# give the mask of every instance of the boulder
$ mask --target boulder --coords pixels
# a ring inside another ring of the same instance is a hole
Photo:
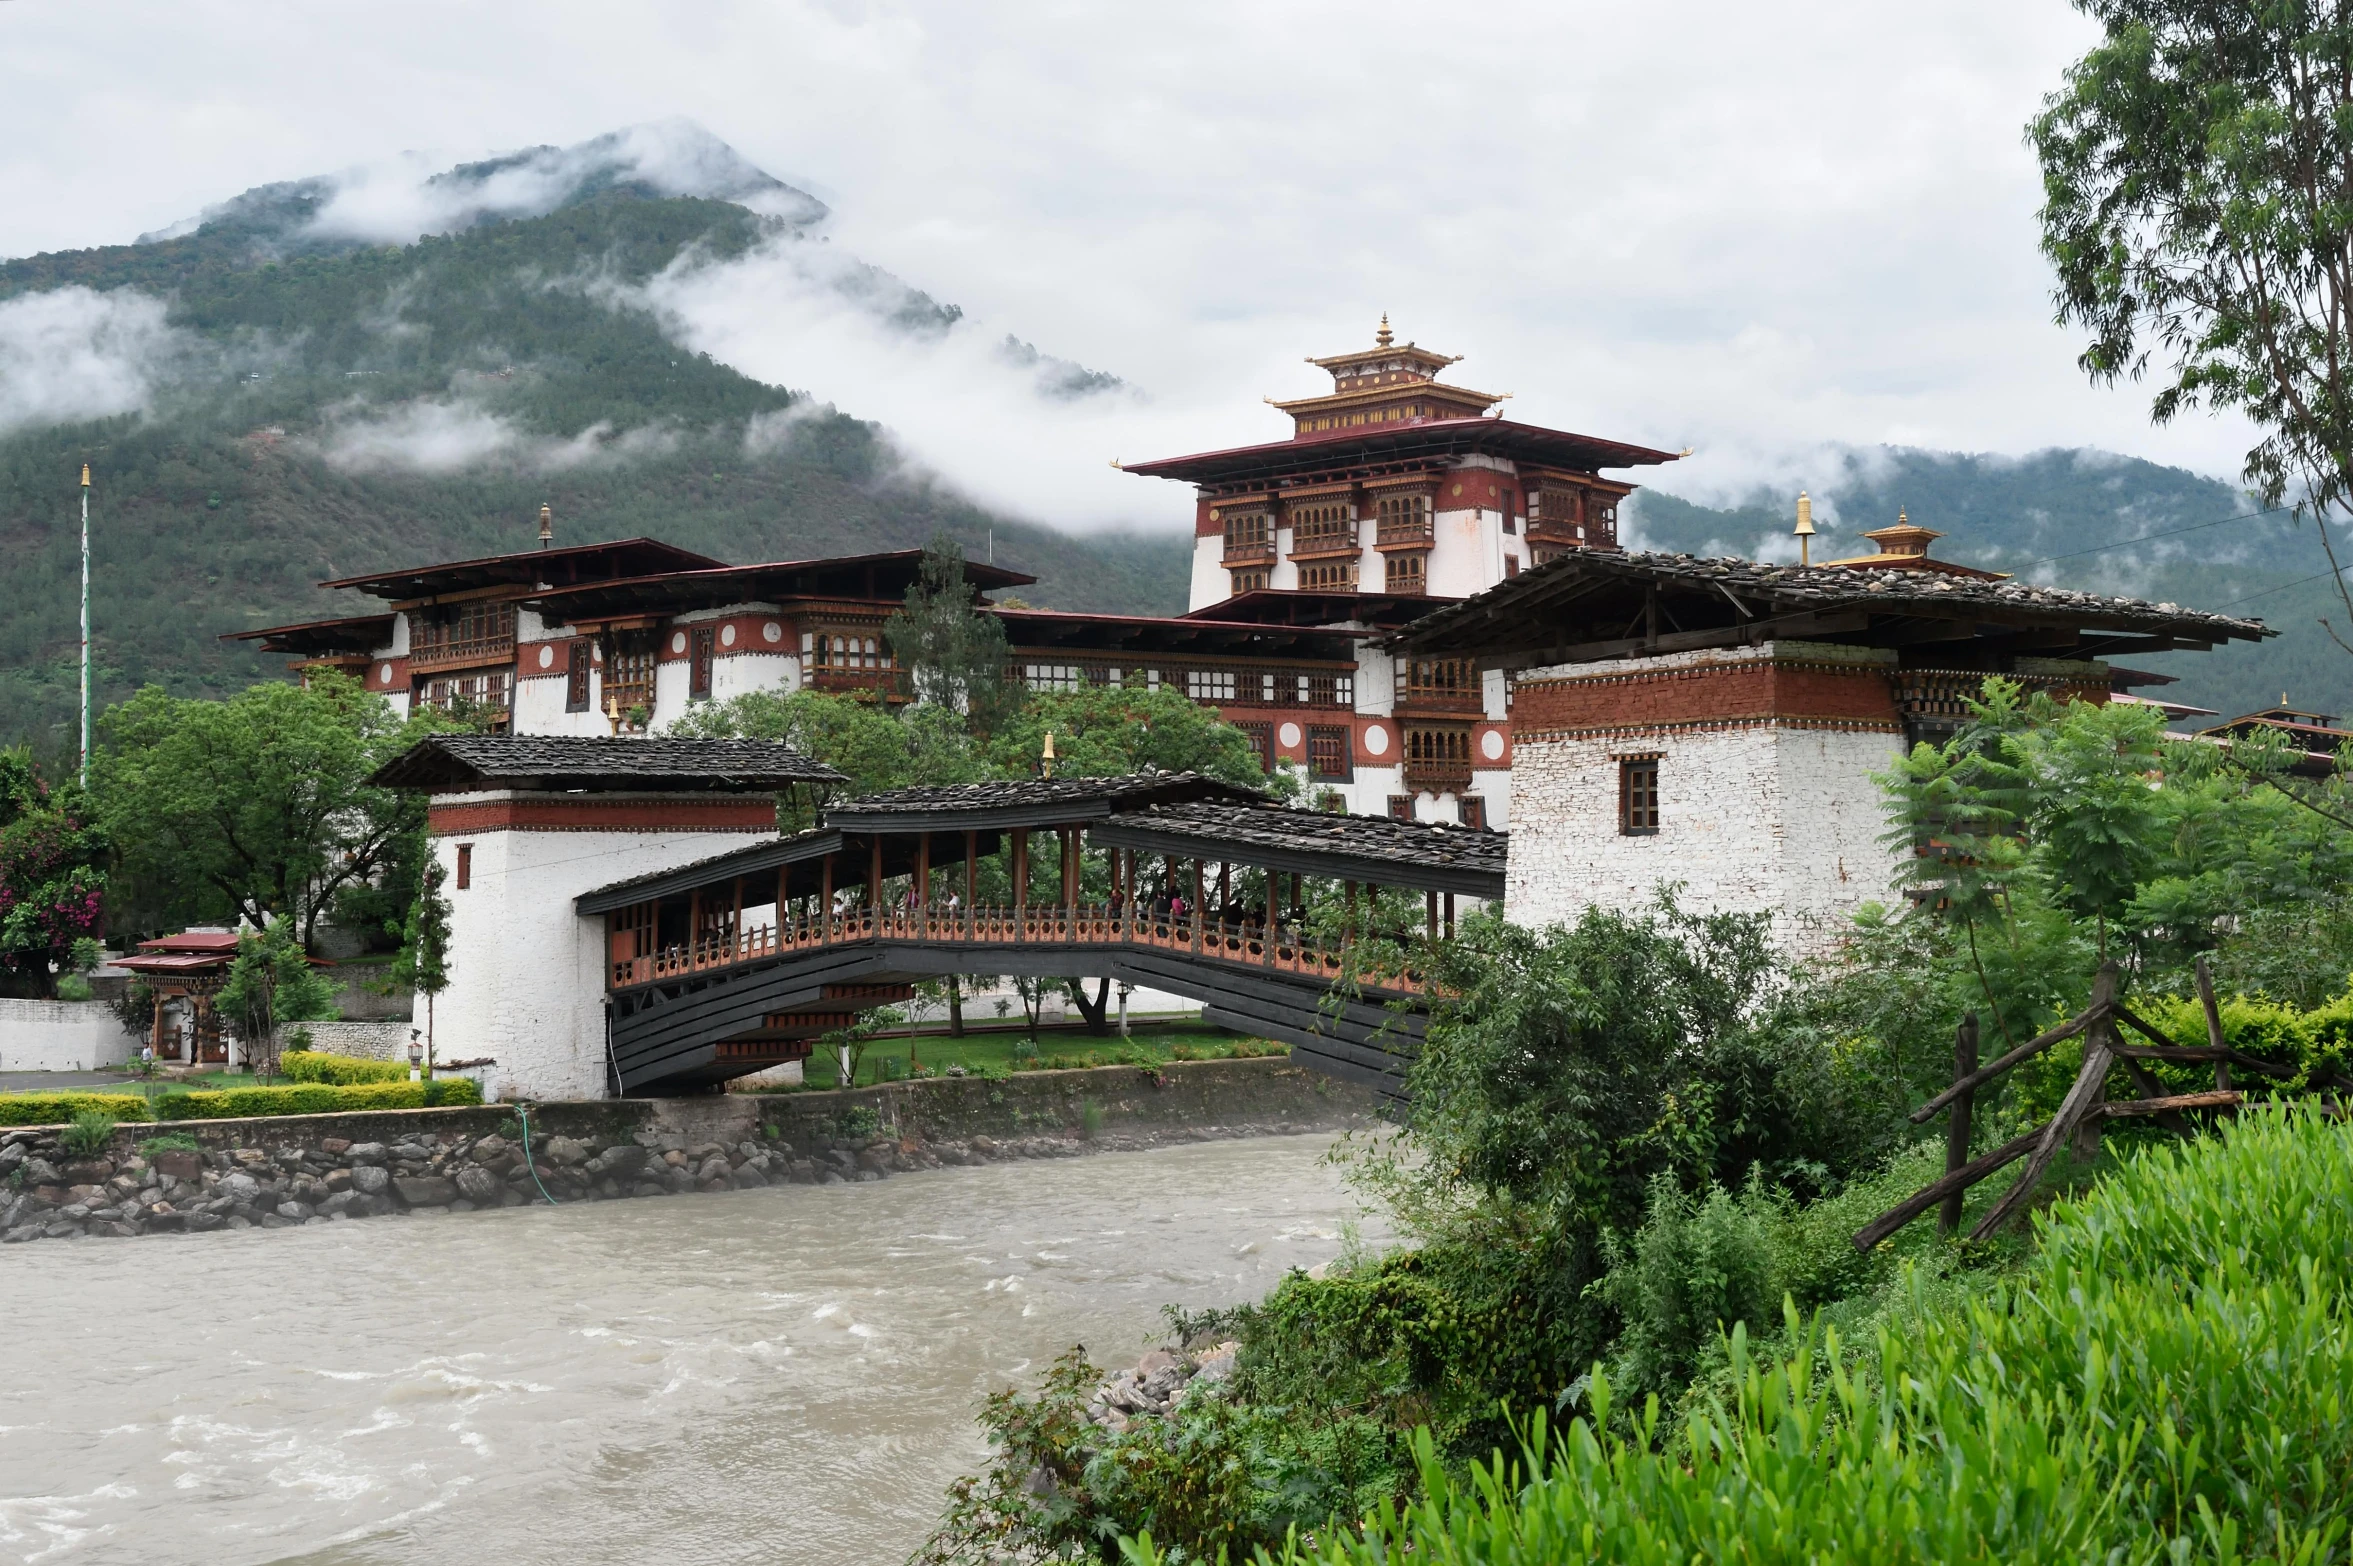
[[[365,1198],[353,1191],[345,1190],[329,1196],[319,1207],[319,1213],[332,1217],[342,1215],[350,1211],[356,1203],[364,1204]]]
[[[101,1185],[115,1174],[113,1162],[103,1158],[68,1163],[62,1170],[62,1179],[69,1185]]]
[[[479,1206],[497,1204],[504,1186],[499,1176],[480,1164],[461,1167],[455,1178],[456,1189],[463,1197]]]
[[[447,1177],[429,1176],[394,1177],[391,1183],[402,1201],[411,1207],[444,1206],[457,1198],[457,1186]]]
[[[312,1216],[313,1208],[307,1203],[299,1200],[281,1199],[276,1208],[274,1216],[288,1223],[300,1223]]]
[[[348,1161],[352,1166],[371,1165],[381,1165],[387,1162],[389,1155],[385,1145],[377,1141],[350,1145],[347,1154]]]
[[[261,1183],[252,1175],[241,1170],[224,1176],[220,1183],[220,1193],[234,1202],[252,1202],[262,1193]]]
[[[999,1154],[999,1145],[991,1138],[984,1135],[977,1135],[972,1138],[970,1143],[971,1151],[983,1158],[992,1158]]]
[[[549,1140],[541,1150],[545,1161],[559,1168],[570,1168],[584,1163],[590,1158],[589,1145],[577,1139],[559,1135]]]
[[[760,1169],[752,1162],[747,1162],[734,1171],[731,1177],[732,1183],[738,1188],[748,1189],[767,1185],[767,1179]]]
[[[489,1165],[501,1162],[508,1156],[510,1145],[502,1136],[490,1134],[478,1139],[469,1156],[478,1164]]]
[[[199,1178],[204,1171],[204,1160],[201,1153],[188,1150],[167,1150],[158,1152],[153,1158],[153,1167],[158,1174],[168,1178],[193,1181]]]
[[[378,1165],[355,1165],[349,1172],[350,1187],[355,1192],[371,1197],[385,1192],[391,1184],[391,1177],[386,1169]]]
[[[695,1171],[695,1178],[698,1185],[706,1185],[715,1180],[724,1181],[730,1177],[730,1167],[724,1154],[714,1149],[703,1158]]]

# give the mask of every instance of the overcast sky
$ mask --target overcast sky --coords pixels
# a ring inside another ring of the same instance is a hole
[[[2089,444],[2229,476],[2247,443],[2241,426],[2200,416],[2153,430],[2145,390],[2088,387],[2052,314],[2033,224],[2038,184],[2021,126],[2094,29],[2057,0],[1408,4],[1160,3],[618,3],[0,0],[0,254],[121,242],[255,184],[424,153],[437,164],[683,114],[834,207],[833,242],[1052,352],[1126,376],[1148,395],[1058,419],[1048,439],[958,359],[892,361],[854,333],[820,331],[750,274],[677,291],[681,334],[892,426],[912,449],[1000,504],[1034,484],[1040,513],[1073,522],[1181,516],[1183,496],[1111,472],[1106,464],[1287,434],[1260,399],[1329,387],[1300,357],[1365,346],[1383,309],[1404,337],[1466,357],[1451,378],[1513,397],[1509,416],[1697,453],[1665,486],[1713,499],[1761,476],[1805,482],[1821,443],[1897,443],[1994,452]]]

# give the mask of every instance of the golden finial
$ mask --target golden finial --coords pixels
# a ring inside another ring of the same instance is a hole
[[[621,727],[621,716],[616,695],[608,691],[606,695],[606,714],[611,734],[617,737]]]
[[[81,487],[86,488],[90,487],[91,483],[90,468],[86,461],[81,467]]]
[[[1802,491],[1797,501],[1794,535],[1799,539],[1801,546],[1801,565],[1810,565],[1810,540],[1817,532],[1812,519],[1812,508],[1810,498],[1806,492]]]
[[[542,549],[548,548],[552,541],[552,507],[544,502],[539,514],[539,525],[538,542]]]
[[[1387,348],[1393,345],[1393,335],[1385,310],[1381,317],[1379,326],[1376,333],[1376,346],[1380,348]]]
[[[1044,736],[1041,764],[1043,778],[1052,779],[1055,759],[1054,741],[1052,731],[1047,729]]]

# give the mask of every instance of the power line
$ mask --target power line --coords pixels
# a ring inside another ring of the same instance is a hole
[[[2219,608],[2250,601],[2312,582],[2330,578],[2339,573],[2335,571],[2324,571],[2319,573],[2229,600],[2214,607]],[[2353,566],[2348,566],[2339,570],[2353,570]]]
[[[2104,552],[2115,549],[2240,521],[2250,520],[2296,510],[2295,506],[2281,506],[2259,511],[2161,530],[2077,551],[2030,561],[2023,569]]]

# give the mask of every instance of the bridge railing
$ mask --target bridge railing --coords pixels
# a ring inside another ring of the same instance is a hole
[[[975,950],[1046,945],[1160,950],[1336,982],[1346,975],[1349,944],[1321,942],[1294,924],[1222,919],[1213,915],[1176,917],[1101,904],[1073,906],[854,908],[827,918],[791,918],[717,937],[622,956],[618,932],[609,972],[610,988],[623,989],[685,975],[770,960],[793,953],[889,940],[970,946]],[[1367,983],[1365,988],[1393,994],[1418,994],[1424,989],[1421,974],[1410,969]]]

